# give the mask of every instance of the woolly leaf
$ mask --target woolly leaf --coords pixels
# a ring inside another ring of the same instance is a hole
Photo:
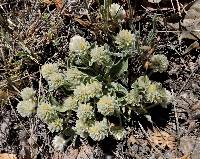
[[[117,79],[117,77],[118,77],[123,73],[126,71],[127,71],[128,67],[128,57],[123,57],[125,58],[120,59],[117,63],[113,65],[108,74],[109,74],[112,80],[113,81]]]
[[[120,93],[125,95],[127,93],[127,89],[122,85],[119,83],[112,82],[111,84],[114,88],[116,92]]]
[[[78,70],[88,75],[93,77],[98,75],[98,72],[94,71],[91,67],[77,67]]]

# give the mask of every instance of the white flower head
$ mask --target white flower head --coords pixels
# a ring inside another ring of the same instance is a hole
[[[81,83],[81,85],[77,86],[74,91],[74,96],[80,101],[88,100],[88,91],[87,93],[88,89],[85,84]]]
[[[89,103],[85,104],[80,104],[77,111],[77,117],[83,121],[86,121],[92,119],[94,117],[94,113],[93,108]]]
[[[77,110],[78,106],[78,100],[74,97],[71,96],[67,97],[64,101],[63,105],[63,109],[67,110],[65,111],[72,110],[74,111]]]
[[[64,77],[62,73],[54,73],[50,75],[48,79],[48,83],[51,89],[56,89],[63,85],[65,82]]]
[[[25,87],[27,88],[24,88],[21,92],[21,96],[23,100],[27,100],[35,98],[34,97],[36,92],[32,89],[34,88]]]
[[[128,94],[127,92],[126,98],[127,104],[131,104],[133,106],[139,106],[142,99],[141,95],[140,95],[138,90],[136,89],[132,89]]]
[[[66,140],[61,136],[55,136],[52,142],[52,144],[55,150],[59,151],[63,151],[64,147],[66,143]]]
[[[119,48],[123,49],[130,48],[133,44],[133,43],[135,40],[135,35],[130,32],[132,31],[126,30],[122,30],[117,34],[116,39],[116,41],[115,41]]]
[[[166,104],[172,103],[174,95],[173,97],[173,95],[170,91],[165,89],[166,97],[165,103],[168,103]]]
[[[83,138],[86,138],[88,135],[88,131],[89,127],[93,124],[93,121],[91,120],[89,120],[85,122],[82,120],[78,119],[77,121],[76,119],[76,125],[74,129],[76,132],[76,134]]]
[[[88,76],[80,71],[75,67],[71,67],[73,68],[68,68],[68,69],[65,74],[66,76],[66,80],[71,84],[75,86],[78,85],[80,85],[81,81],[85,79],[87,76],[88,78]]]
[[[95,121],[95,123],[90,127],[89,128],[88,133],[89,131],[89,136],[95,141],[99,141],[104,139],[104,138],[108,136],[108,124],[106,119],[105,118],[101,121]]]
[[[92,49],[90,53],[91,57],[91,63],[97,62],[97,64],[103,65],[107,65],[110,61],[111,59],[108,53],[109,51],[104,48],[104,46],[100,46],[100,47],[98,46],[94,46],[96,47]]]
[[[80,101],[87,101],[91,98],[97,97],[101,95],[102,91],[102,85],[101,83],[97,81],[93,81],[92,83],[87,83],[86,85],[82,84],[76,87],[76,89],[74,91],[74,96]]]
[[[152,68],[154,72],[159,72],[161,73],[167,70],[169,65],[169,64],[168,60],[166,56],[161,54],[156,54],[158,55],[153,55],[151,58],[151,68]]]
[[[110,9],[110,13],[111,17],[116,18],[120,20],[123,20],[125,18],[126,14],[126,13],[122,6],[118,5],[120,4],[113,3],[112,5],[111,3]]]
[[[92,98],[97,97],[99,97],[102,93],[102,83],[98,81],[94,80],[96,81],[94,81],[91,83],[87,83],[86,86],[88,90],[88,97]]]
[[[87,51],[89,47],[89,43],[85,40],[86,39],[78,35],[73,36],[70,40],[69,47],[70,53],[83,53],[83,54]]]
[[[62,130],[63,130],[63,119],[58,118],[53,121],[49,123],[48,124],[48,129],[52,132],[58,132]]]
[[[173,102],[173,98],[174,98],[173,94],[169,91],[165,89],[164,88],[162,92],[161,92],[163,95],[163,99],[161,105],[162,106],[165,108],[167,107],[167,105]]]
[[[151,82],[148,77],[149,76],[139,76],[141,77],[137,78],[137,80],[133,83],[131,87],[135,89],[139,89],[137,90],[140,91],[145,92],[146,88],[151,84]]]
[[[17,112],[23,117],[28,117],[32,115],[35,111],[36,103],[32,100],[23,100],[25,101],[20,101],[17,106]]]
[[[59,72],[57,63],[47,63],[49,64],[44,64],[41,69],[41,73],[44,78],[47,79],[48,79],[48,77],[54,73],[58,73]]]
[[[163,94],[162,93],[163,89],[161,85],[159,84],[161,83],[156,83],[156,82],[151,84],[146,88],[146,92],[145,96],[147,101],[151,103],[161,103],[163,98]]]
[[[105,95],[104,96],[100,98],[97,104],[98,113],[99,111],[101,114],[105,116],[109,115],[113,115],[118,106],[117,102],[114,97],[107,95],[109,96]]]
[[[38,105],[37,112],[37,116],[42,120],[48,120],[50,117],[51,119],[51,117],[54,113],[55,112],[54,108],[50,103],[42,102],[42,103]]]

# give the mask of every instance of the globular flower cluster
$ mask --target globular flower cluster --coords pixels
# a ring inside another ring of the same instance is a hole
[[[20,101],[17,106],[17,110],[19,114],[23,117],[29,117],[34,113],[35,113],[36,104],[35,95],[35,90],[34,92],[33,88],[31,88],[27,87],[23,89],[20,94],[21,94],[21,96],[23,100],[24,101]]]
[[[68,111],[76,111],[78,108],[78,101],[75,97],[71,96],[67,97],[64,101],[63,106],[63,110],[64,108],[63,112]]]
[[[102,83],[96,80],[92,81],[91,83],[87,84],[86,83],[86,88],[87,86],[89,91],[88,92],[88,96],[92,98],[96,97],[100,97],[102,93]]]
[[[126,14],[126,13],[122,6],[118,5],[120,4],[113,3],[112,5],[111,3],[110,9],[110,13],[111,17],[115,19],[122,20],[125,18]]]
[[[87,83],[86,85],[82,83],[82,84],[76,87],[74,91],[74,96],[80,101],[87,101],[91,98],[97,97],[101,95],[102,91],[102,84],[100,82],[96,81],[95,81],[91,83]]]
[[[88,137],[89,126],[90,128],[94,122],[94,111],[92,106],[88,103],[84,104],[79,104],[79,106],[77,112],[77,117],[80,118],[76,121],[76,125],[74,129],[79,136],[80,134],[80,137],[84,137],[82,138]]]
[[[109,128],[108,126],[107,119],[104,118],[102,121],[95,121],[95,123],[90,127],[89,128],[88,133],[89,131],[89,135],[93,140],[98,141],[102,140],[106,137],[108,136],[108,132]]]
[[[89,98],[89,93],[88,95],[89,87],[82,83],[82,84],[76,87],[74,91],[74,96],[80,101],[87,101]]]
[[[37,112],[37,117],[39,118],[48,125],[48,129],[53,133],[54,132],[61,132],[59,131],[63,130],[63,119],[61,118],[59,118],[58,114],[56,112],[56,106],[55,106],[48,102],[42,102],[38,105]]]
[[[78,109],[77,111],[77,115],[79,119],[76,121],[76,125],[74,129],[78,135],[79,135],[84,138],[90,136],[93,140],[98,141],[102,140],[107,136],[108,136],[109,131],[108,122],[107,124],[107,119],[104,118],[102,121],[95,121],[94,111],[93,107],[89,104],[80,104]]]
[[[122,30],[117,34],[116,39],[116,41],[115,41],[119,48],[122,49],[127,49],[132,47],[133,43],[135,40],[135,35],[130,32],[132,31],[126,30]]]
[[[133,83],[132,87],[133,89],[128,93],[127,94],[126,99],[127,103],[132,105],[133,106],[143,106],[148,103],[156,104],[160,104],[162,105],[170,102],[171,97],[171,93],[164,88],[163,88],[161,84],[157,82],[151,82],[147,76],[141,76]]]
[[[25,101],[20,101],[17,106],[17,110],[19,114],[23,117],[28,117],[32,115],[35,111],[36,103],[32,100],[23,100]]]
[[[128,93],[127,94],[126,98],[127,104],[131,104],[133,106],[140,106],[142,99],[142,95],[139,94],[139,90],[137,89],[133,89]]]
[[[93,107],[88,103],[86,104],[80,104],[77,111],[77,117],[81,120],[85,122],[85,121],[90,120],[94,117]]]
[[[87,77],[88,79],[88,76],[80,71],[75,67],[71,67],[73,68],[68,68],[68,69],[65,74],[66,78],[66,79],[70,84],[71,85],[75,86],[80,85],[82,81],[84,81]]]
[[[105,116],[113,115],[118,108],[118,104],[116,99],[112,96],[108,95],[105,95],[101,97],[97,103],[97,108],[100,113]]]
[[[166,56],[161,54],[156,54],[158,55],[153,55],[151,58],[151,62],[150,66],[153,70],[155,72],[160,72],[160,73],[164,72],[168,69],[169,63]]]
[[[93,64],[95,62],[100,65],[108,65],[110,63],[111,59],[110,54],[109,56],[109,51],[104,48],[104,46],[99,46],[101,47],[97,46],[94,46],[96,47],[92,49],[90,53],[91,57],[91,63]]]
[[[151,83],[151,82],[148,77],[149,76],[141,76],[138,78],[137,79],[132,85],[132,88],[134,88],[141,92],[144,92],[146,89]]]
[[[171,93],[164,88],[163,88],[161,84],[156,82],[153,82],[147,89],[146,98],[147,102],[152,103],[164,105],[169,104],[171,101],[172,96]]]
[[[88,42],[82,37],[78,35],[73,36],[70,40],[69,47],[70,54],[76,53],[80,55],[83,54],[83,55],[87,53],[87,51],[90,46]]]
[[[160,83],[154,83],[150,84],[146,89],[146,93],[147,91],[146,96],[146,100],[151,103],[162,103],[160,102],[158,101],[162,101],[163,96],[162,95],[162,93],[164,93],[164,90],[163,91],[162,87]],[[163,94],[164,95],[166,94]]]
[[[44,78],[47,79],[49,78],[49,76],[55,73],[58,73],[59,72],[58,68],[58,64],[56,63],[47,63],[49,64],[44,64],[41,69],[41,73]]]
[[[27,100],[32,99],[33,100],[36,93],[33,89],[34,88],[25,87],[27,88],[24,88],[21,92],[21,96],[23,100]]]
[[[56,89],[63,85],[64,85],[65,81],[64,79],[64,75],[63,74],[59,72],[58,65],[57,63],[47,63],[49,64],[44,64],[41,69],[41,73],[43,77],[47,80],[50,88],[52,90]]]
[[[50,117],[51,119],[54,113],[55,115],[55,110],[53,106],[49,103],[45,102],[43,102],[39,104],[37,110],[37,116],[42,120],[46,121],[50,120]]]
[[[66,144],[66,140],[61,136],[55,136],[52,142],[52,144],[55,150],[58,151],[63,151],[64,147]]]
[[[84,138],[88,137],[88,132],[89,128],[93,123],[93,121],[92,120],[84,121],[80,119],[78,119],[77,121],[76,119],[76,124],[74,130],[76,131],[76,135],[77,133],[80,137]]]
[[[58,88],[63,85],[64,85],[65,82],[64,77],[62,73],[54,73],[50,75],[49,78],[48,83],[51,89],[53,89],[53,90]]]
[[[63,130],[63,120],[64,119],[59,118],[55,119],[55,120],[50,122],[49,124],[48,122],[48,129],[52,132],[58,132],[62,130]]]

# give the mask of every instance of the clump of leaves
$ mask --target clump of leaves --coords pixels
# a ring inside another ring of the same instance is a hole
[[[115,139],[120,140],[126,137],[126,128],[123,124],[127,121],[122,121],[122,117],[131,118],[131,112],[136,112],[142,114],[147,113],[149,108],[153,105],[161,105],[166,106],[170,101],[171,96],[169,91],[162,87],[161,83],[151,81],[147,75],[139,77],[132,85],[131,90],[128,89],[128,83],[123,84],[119,81],[127,81],[121,78],[127,78],[128,68],[127,63],[128,59],[137,54],[136,48],[136,35],[128,30],[122,30],[116,35],[115,39],[116,47],[111,50],[107,44],[100,46],[96,44],[89,43],[86,39],[78,35],[71,38],[69,45],[69,57],[66,65],[59,63],[48,63],[43,65],[41,71],[42,76],[46,80],[48,85],[46,85],[47,93],[42,95],[37,104],[37,115],[41,120],[47,124],[51,132],[57,132],[58,134],[53,141],[53,146],[59,150],[62,150],[66,142],[64,138],[58,135],[64,134],[71,137],[75,135],[85,138],[89,137],[96,141],[100,141],[109,136],[113,136]],[[34,100],[34,90],[26,94],[23,89],[22,94],[23,98]],[[157,65],[151,65],[159,68],[163,65],[161,73],[167,69],[162,60],[157,60]],[[53,95],[61,89],[63,93],[63,99],[58,99]],[[109,117],[113,116],[118,119],[118,123],[113,124]],[[26,115],[18,111],[23,116],[28,116],[30,113]],[[66,130],[71,130],[72,133],[66,132]],[[152,58],[152,63],[156,60]],[[164,59],[165,63],[167,60],[165,57]],[[35,102],[34,107],[30,107],[35,109]],[[31,113],[35,111],[30,110]]]

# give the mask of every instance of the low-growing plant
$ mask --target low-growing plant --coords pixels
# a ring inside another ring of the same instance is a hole
[[[69,44],[69,55],[66,66],[60,63],[48,63],[43,65],[41,69],[41,75],[47,82],[45,89],[47,89],[46,93],[42,94],[36,103],[35,91],[30,88],[25,88],[21,93],[23,100],[18,105],[17,110],[23,117],[30,116],[34,113],[36,113],[37,117],[47,124],[50,131],[57,134],[53,140],[53,147],[58,150],[63,150],[66,140],[59,135],[73,136],[78,135],[83,138],[91,137],[94,141],[102,140],[109,136],[113,136],[116,140],[121,140],[126,137],[127,134],[125,124],[130,120],[124,120],[124,116],[127,119],[132,119],[131,112],[136,112],[142,115],[148,113],[148,109],[153,106],[158,105],[165,106],[170,103],[171,97],[170,92],[163,88],[161,83],[151,81],[147,75],[144,75],[137,78],[130,88],[128,86],[128,59],[132,58],[132,56],[139,56],[136,45],[135,40],[139,39],[134,33],[129,30],[122,30],[114,37],[116,46],[109,46],[113,48],[111,50],[107,44],[101,46],[91,43],[82,37],[78,35],[72,37]],[[167,70],[168,64],[167,58],[163,55],[153,55],[151,59],[151,68],[155,71],[162,72]],[[63,93],[61,98],[55,97],[56,92],[60,92],[59,91]],[[117,122],[113,123],[110,119],[111,116],[115,118]],[[124,12],[120,10],[120,16]],[[68,131],[73,132],[69,135]]]

